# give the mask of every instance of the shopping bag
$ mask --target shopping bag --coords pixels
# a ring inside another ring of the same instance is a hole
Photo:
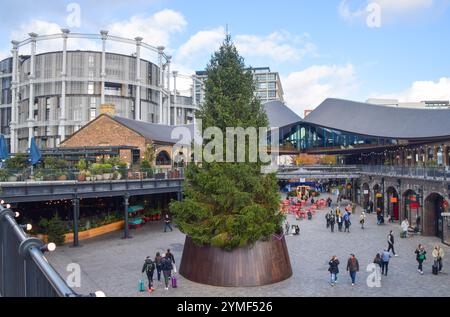
[[[177,278],[174,276],[171,277],[172,288],[177,288]]]
[[[145,290],[145,284],[143,279],[140,279],[138,286],[138,291],[140,292],[144,292]]]
[[[175,263],[173,266],[173,272],[176,273],[177,273],[177,269]]]

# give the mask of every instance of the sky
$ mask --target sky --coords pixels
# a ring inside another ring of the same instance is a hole
[[[280,0],[276,1],[256,0],[232,0],[222,1],[200,0],[87,0],[77,1],[55,0],[0,0],[0,60],[10,54],[12,40],[23,40],[30,31],[43,35],[58,33],[61,28],[68,28],[75,33],[97,33],[101,30],[108,30],[110,34],[130,38],[141,36],[146,43],[156,46],[164,45],[173,58],[173,69],[185,74],[204,69],[212,54],[220,45],[224,38],[227,28],[247,66],[257,67],[266,66],[280,73],[287,105],[300,115],[307,109],[312,110],[327,98],[343,98],[358,101],[365,101],[369,98],[393,98],[401,101],[450,100],[450,60],[447,55],[450,50],[450,0]],[[90,41],[70,40],[69,49],[100,49],[100,43]],[[39,50],[61,50],[61,41],[51,41]],[[107,49],[129,54],[133,51],[132,47],[112,45]],[[143,56],[155,60],[155,56]],[[21,53],[27,53],[25,47]]]

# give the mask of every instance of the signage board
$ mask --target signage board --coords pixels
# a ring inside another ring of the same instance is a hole
[[[364,190],[364,195],[368,195],[369,194],[369,190]]]
[[[391,203],[397,203],[398,202],[398,198],[396,197],[392,197],[391,199]]]
[[[384,196],[380,193],[377,193],[376,196],[377,198],[381,198]]]

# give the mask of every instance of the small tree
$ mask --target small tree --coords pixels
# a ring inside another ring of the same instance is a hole
[[[151,168],[153,166],[156,156],[156,150],[153,143],[148,143],[145,150],[144,157],[147,162],[149,162]]]

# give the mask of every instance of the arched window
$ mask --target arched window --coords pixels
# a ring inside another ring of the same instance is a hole
[[[172,165],[171,159],[169,153],[168,155],[167,151],[162,151],[157,155],[156,160],[156,165],[159,166],[163,166]]]

